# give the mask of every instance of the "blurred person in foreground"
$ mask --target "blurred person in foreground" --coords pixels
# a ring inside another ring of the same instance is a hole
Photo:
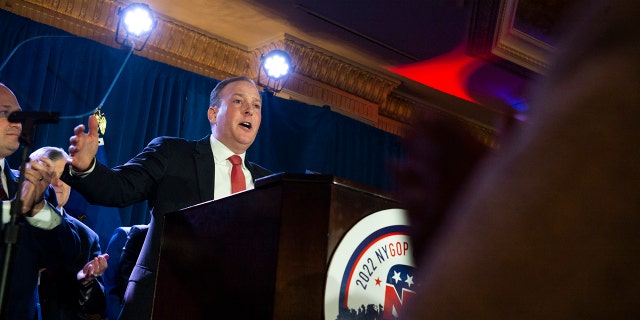
[[[400,317],[408,319],[640,319],[640,257],[636,252],[640,244],[640,194],[640,157],[638,121],[640,117],[640,42],[640,2],[632,0],[582,2],[576,9],[590,8],[576,19],[561,43],[549,74],[538,85],[527,121],[512,132],[506,144],[481,161],[449,209],[429,243],[429,250],[423,251],[418,259],[421,287]]]

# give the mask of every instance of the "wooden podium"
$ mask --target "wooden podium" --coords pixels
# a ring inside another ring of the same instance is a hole
[[[333,252],[344,234],[363,217],[378,211],[398,207],[398,203],[383,192],[329,175],[280,173],[258,180],[254,189],[217,200],[207,202],[166,215],[160,253],[152,319],[323,319],[324,293],[327,268]]]

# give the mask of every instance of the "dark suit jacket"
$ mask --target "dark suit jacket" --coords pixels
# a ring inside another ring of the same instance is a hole
[[[107,317],[114,320],[118,318],[123,304],[124,295],[130,276],[138,258],[148,230],[148,225],[134,225],[130,227],[120,227],[115,230],[109,242],[107,249],[109,256],[109,266],[103,275],[104,277],[105,290],[107,294]]]
[[[150,225],[133,225],[130,229],[128,235],[127,240],[123,248],[120,258],[120,262],[119,271],[121,275],[121,280],[126,288],[129,278],[132,273],[142,249]],[[122,293],[124,297],[124,291]]]
[[[106,300],[101,276],[85,287],[77,281],[77,272],[90,260],[101,254],[98,235],[86,225],[69,214],[64,214],[64,218],[78,233],[80,241],[80,250],[73,260],[73,266],[69,269],[48,270],[42,273],[39,289],[41,310],[43,320],[81,319],[87,315],[96,315],[100,316],[104,313],[106,306]]]
[[[37,287],[39,268],[67,268],[71,266],[72,258],[79,253],[79,238],[74,228],[63,219],[61,224],[52,230],[45,230],[31,226],[21,215],[18,219],[19,235],[17,242],[14,246],[7,282],[6,300],[2,311],[7,319],[34,319],[37,315]],[[17,177],[20,172],[10,169],[6,161],[4,173],[7,181],[8,196],[14,198],[18,187]],[[4,242],[0,248],[0,254],[4,259],[6,246]],[[4,227],[0,232],[0,238],[4,239]],[[55,209],[56,214],[61,214]]]
[[[214,162],[210,142],[210,135],[198,141],[189,141],[180,138],[160,137],[153,139],[142,152],[123,165],[110,169],[98,163],[92,173],[83,178],[72,176],[65,170],[61,179],[81,193],[91,204],[122,207],[146,200],[152,213],[147,239],[144,244],[141,254],[130,278],[130,283],[125,296],[125,304],[121,319],[150,319],[155,281],[155,274],[159,251],[164,214],[213,199],[214,191]],[[245,160],[245,164],[251,173],[253,180],[269,175],[273,172]]]
[[[108,262],[109,266],[103,275],[105,294],[106,292],[107,304],[106,315],[108,319],[117,319],[122,306],[122,300],[126,286],[126,281],[123,286],[120,281],[120,273],[119,271],[120,259],[123,248],[127,240],[127,235],[129,231],[130,227],[117,227],[114,231],[106,249],[106,253],[109,254],[109,258]]]

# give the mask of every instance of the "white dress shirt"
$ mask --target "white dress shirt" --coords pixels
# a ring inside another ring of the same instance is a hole
[[[214,200],[217,199],[231,195],[231,173],[232,165],[228,158],[234,154],[231,150],[211,135],[211,146],[213,154],[215,166],[214,196]],[[246,167],[244,162],[246,153],[238,154],[242,159],[242,169],[245,177],[247,190],[254,188],[253,180],[250,172]]]

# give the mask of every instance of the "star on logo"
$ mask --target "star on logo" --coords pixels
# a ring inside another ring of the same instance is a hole
[[[408,275],[407,273],[407,279],[404,281],[407,283],[407,287],[412,287],[410,286],[414,284],[413,280],[413,277]]]
[[[402,280],[400,274],[400,272],[398,272],[394,271],[394,276],[392,277],[395,281],[397,283]]]

